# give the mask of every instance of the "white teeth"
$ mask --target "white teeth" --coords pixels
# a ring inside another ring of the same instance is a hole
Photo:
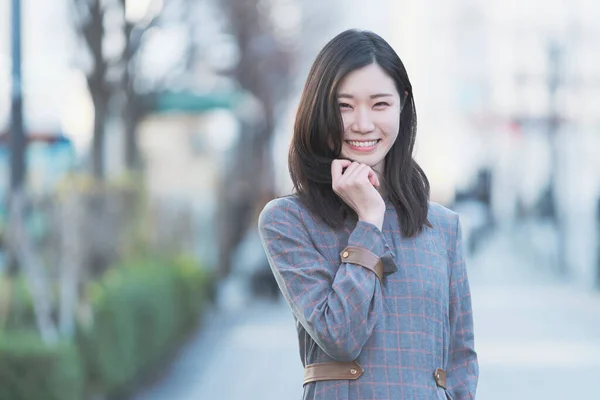
[[[351,146],[358,147],[369,147],[374,146],[377,142],[377,140],[373,141],[364,142],[354,141],[348,141],[348,142]]]

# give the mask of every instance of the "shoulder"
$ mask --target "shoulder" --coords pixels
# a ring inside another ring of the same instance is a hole
[[[277,223],[283,223],[298,222],[303,220],[304,216],[307,212],[305,208],[296,196],[291,195],[274,199],[267,203],[259,215],[258,224],[261,229],[269,225]]]
[[[435,202],[429,202],[428,217],[429,222],[432,224],[434,230],[437,230],[439,235],[442,236],[444,241],[448,247],[453,247],[453,244],[456,240],[457,233],[459,233],[460,228],[459,219],[459,215],[455,212]]]
[[[430,222],[434,225],[438,224],[442,227],[449,226],[455,226],[458,221],[459,217],[457,213],[437,203],[433,202],[429,202],[428,209],[428,218]]]

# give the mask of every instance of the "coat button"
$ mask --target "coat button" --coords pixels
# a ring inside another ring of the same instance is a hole
[[[343,258],[347,258],[349,256],[349,252],[348,251],[344,251],[342,255]]]
[[[354,368],[352,368],[351,370],[350,368],[350,372],[352,375],[356,375],[358,371]]]

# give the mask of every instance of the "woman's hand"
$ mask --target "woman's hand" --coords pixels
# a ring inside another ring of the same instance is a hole
[[[376,189],[380,184],[378,177],[372,169],[367,165],[342,159],[337,159],[332,162],[331,168],[332,184],[333,191],[349,206],[357,213],[359,220],[371,223],[382,230],[383,221],[385,212],[385,204],[383,199]]]

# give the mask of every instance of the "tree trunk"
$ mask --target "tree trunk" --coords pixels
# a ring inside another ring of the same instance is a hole
[[[141,118],[142,110],[141,100],[138,96],[133,86],[133,78],[131,72],[134,67],[134,56],[139,47],[137,40],[134,44],[134,38],[132,35],[134,26],[131,22],[126,22],[124,28],[124,34],[126,39],[126,43],[123,55],[122,62],[124,66],[123,78],[122,79],[125,98],[125,103],[123,115],[125,127],[125,165],[128,170],[136,170],[139,166],[139,153],[137,135],[137,128]],[[122,1],[123,13],[126,7],[126,1]]]
[[[94,123],[92,161],[92,170],[94,178],[98,181],[103,181],[105,177],[105,131],[107,112],[107,102],[100,94],[93,97],[92,95],[94,104]]]
[[[11,194],[10,201],[10,246],[17,260],[20,267],[23,271],[27,281],[27,285],[32,298],[37,327],[44,342],[51,345],[55,344],[58,340],[58,333],[54,322],[51,315],[51,305],[48,287],[48,280],[44,269],[38,256],[35,252],[32,240],[26,229],[25,222],[25,194],[22,189],[18,189]]]
[[[139,124],[139,120],[131,108],[135,108],[133,104],[127,104],[126,106],[129,110],[125,120],[125,163],[128,170],[138,170],[140,166],[137,132],[137,128]]]
[[[231,269],[231,256],[255,221],[256,211],[275,191],[274,174],[270,151],[270,146],[275,124],[275,106],[284,94],[289,80],[289,58],[286,52],[277,42],[265,19],[266,13],[260,12],[259,0],[223,0],[221,5],[229,20],[239,49],[239,62],[232,74],[243,89],[251,93],[261,104],[264,114],[260,124],[251,126],[245,126],[232,161],[233,165],[223,174],[220,200],[221,214],[221,249],[220,254],[222,275],[227,275]]]
[[[75,331],[75,317],[79,296],[78,289],[80,272],[80,268],[84,261],[82,256],[83,244],[83,238],[81,234],[81,230],[83,199],[73,189],[69,189],[64,202],[59,207],[59,218],[61,222],[60,231],[60,245],[61,249],[60,274],[60,293],[59,326],[61,337],[72,338]]]

